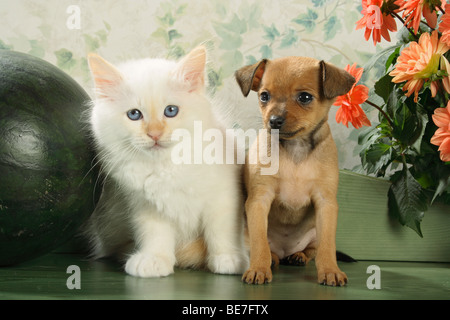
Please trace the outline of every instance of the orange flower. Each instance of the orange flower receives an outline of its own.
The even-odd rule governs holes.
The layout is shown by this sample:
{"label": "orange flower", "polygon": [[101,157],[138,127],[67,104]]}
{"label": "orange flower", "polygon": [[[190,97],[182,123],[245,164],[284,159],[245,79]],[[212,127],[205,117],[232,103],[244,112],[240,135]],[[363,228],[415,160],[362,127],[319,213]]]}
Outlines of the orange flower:
{"label": "orange flower", "polygon": [[438,5],[444,6],[447,2],[444,0],[409,0],[403,2],[399,10],[404,10],[403,14],[403,18],[407,17],[405,18],[405,27],[413,27],[415,34],[417,34],[422,16],[425,18],[429,26],[434,29],[437,23],[437,14],[434,8]]}
{"label": "orange flower", "polygon": [[[397,60],[397,63],[394,70],[389,73],[393,77],[392,81],[395,83],[407,82],[403,87],[403,91],[407,91],[406,96],[410,96],[414,92],[414,101],[417,102],[419,92],[426,81],[429,81],[432,75],[436,74],[441,65],[441,70],[445,70],[449,67],[448,62],[444,55],[449,49],[447,45],[438,39],[438,31],[436,30],[431,33],[424,33],[419,37],[419,42],[411,42],[409,46],[403,50]],[[430,88],[434,98],[438,89],[437,81],[432,81]],[[450,93],[450,85],[448,77],[443,78],[444,88]]]}
{"label": "orange flower", "polygon": [[450,46],[450,4],[446,4],[444,9],[446,13],[441,17],[442,21],[439,25],[439,30],[442,34],[441,41],[445,43]]}
{"label": "orange flower", "polygon": [[343,124],[348,127],[348,122],[352,123],[357,130],[363,126],[370,126],[371,124],[365,113],[359,105],[363,103],[368,99],[368,88],[363,85],[355,85],[360,79],[364,70],[361,68],[356,68],[356,63],[351,66],[347,65],[345,69],[348,72],[356,79],[355,83],[347,94],[338,97],[333,105],[341,106],[336,113],[336,121]]}
{"label": "orange flower", "polygon": [[384,0],[362,0],[362,12],[363,16],[360,20],[356,22],[356,30],[361,29],[365,27],[365,38],[367,42],[372,34],[373,38],[374,45],[381,41],[381,35],[385,40],[390,41],[389,31],[393,32],[398,30],[397,29],[396,23],[393,17],[389,14],[382,13],[381,8],[383,4]]}
{"label": "orange flower", "polygon": [[439,127],[435,133],[430,142],[434,145],[439,146],[440,156],[441,161],[450,161],[450,101],[449,101],[446,108],[438,108],[434,110],[434,115],[432,115],[433,122]]}

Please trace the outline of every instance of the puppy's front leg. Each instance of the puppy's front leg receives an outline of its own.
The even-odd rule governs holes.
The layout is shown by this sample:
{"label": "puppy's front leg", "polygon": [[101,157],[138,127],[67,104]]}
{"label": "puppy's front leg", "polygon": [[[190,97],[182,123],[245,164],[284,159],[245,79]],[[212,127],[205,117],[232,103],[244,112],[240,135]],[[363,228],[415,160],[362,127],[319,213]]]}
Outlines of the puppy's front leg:
{"label": "puppy's front leg", "polygon": [[331,196],[327,197],[321,197],[315,201],[316,213],[316,223],[318,242],[317,254],[315,259],[318,276],[318,282],[321,284],[325,284],[331,286],[344,286],[347,282],[347,277],[345,273],[341,271],[337,265],[336,256],[336,248],[335,239],[337,223],[338,207],[337,201],[335,196]]}
{"label": "puppy's front leg", "polygon": [[247,221],[250,244],[250,266],[241,279],[248,284],[260,284],[267,283],[272,281],[271,261],[271,252],[267,237],[268,221],[268,217],[273,199],[274,199],[274,192],[271,190],[262,190],[250,193],[245,205],[246,209]]}

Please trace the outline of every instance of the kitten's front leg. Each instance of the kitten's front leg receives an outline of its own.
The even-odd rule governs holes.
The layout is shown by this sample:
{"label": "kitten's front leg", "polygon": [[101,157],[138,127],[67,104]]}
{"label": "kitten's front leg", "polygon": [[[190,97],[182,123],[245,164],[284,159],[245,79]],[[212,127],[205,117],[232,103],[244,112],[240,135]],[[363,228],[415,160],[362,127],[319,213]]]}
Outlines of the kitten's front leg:
{"label": "kitten's front leg", "polygon": [[226,274],[241,274],[248,268],[248,257],[244,246],[243,235],[243,220],[235,204],[226,204],[220,205],[216,204],[211,210],[214,210],[205,216],[205,238],[208,249],[208,259],[207,263],[210,270],[215,273]]}
{"label": "kitten's front leg", "polygon": [[175,255],[175,234],[171,225],[166,221],[160,218],[153,216],[147,212],[143,213],[139,213],[133,221],[134,225],[134,229],[137,251],[128,258],[125,267],[125,271],[132,276],[143,277],[157,277],[166,276],[173,273],[176,260]]}

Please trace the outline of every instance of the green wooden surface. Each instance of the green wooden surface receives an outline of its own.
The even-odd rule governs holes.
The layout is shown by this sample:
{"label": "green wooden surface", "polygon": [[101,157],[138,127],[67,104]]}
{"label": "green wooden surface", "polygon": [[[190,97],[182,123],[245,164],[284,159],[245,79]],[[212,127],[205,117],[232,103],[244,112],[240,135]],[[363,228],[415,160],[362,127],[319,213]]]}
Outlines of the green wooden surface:
{"label": "green wooden surface", "polygon": [[[425,214],[422,224],[423,239],[412,230],[402,226],[396,221],[389,218],[387,208],[387,193],[390,182],[347,171],[341,169],[338,194],[339,212],[336,242],[338,250],[342,251],[359,260],[419,261],[428,262],[450,262],[450,206],[435,203]],[[73,241],[66,244],[54,252],[62,253],[77,253],[83,249],[81,243]]]}
{"label": "green wooden surface", "polygon": [[[359,260],[419,261],[428,262],[450,262],[450,206],[436,203],[426,212],[422,224],[423,239],[412,230],[402,226],[396,221],[389,218],[387,208],[387,193],[390,182],[347,171],[341,169],[338,194],[339,212],[336,242],[338,250],[342,251]],[[77,253],[83,250],[81,242],[72,241],[54,251],[61,253]]]}
{"label": "green wooden surface", "polygon": [[387,193],[389,186],[389,182],[341,170],[338,195],[339,209],[339,214],[336,240],[337,248],[357,259],[368,260],[418,261],[450,262],[450,207],[440,204],[434,204],[425,214],[422,224],[423,239],[410,229],[402,226],[397,222],[390,219],[387,212]]}
{"label": "green wooden surface", "polygon": [[[417,263],[374,261],[361,261],[354,263],[340,263],[340,267],[348,274],[349,282],[346,287],[327,287],[316,284],[316,270],[313,262],[305,267],[281,266],[274,272],[273,282],[266,285],[248,285],[241,282],[239,275],[216,275],[209,272],[177,269],[174,274],[163,278],[143,279],[126,275],[118,264],[104,260],[92,262],[84,259],[82,255],[50,254],[37,259],[14,267],[0,268],[0,299],[116,299],[209,300],[279,300],[319,299],[323,300],[366,299],[370,300],[383,299],[450,299],[450,264],[434,263]],[[70,265],[80,266],[80,289],[68,290],[66,282],[71,274],[65,273]],[[366,273],[369,265],[378,265],[380,269],[380,289],[368,289],[366,282],[373,273]]]}
{"label": "green wooden surface", "polygon": [[[216,275],[209,272],[177,269],[175,274],[163,278],[151,279],[136,278],[125,274],[121,265],[107,260],[87,261],[84,255],[73,253],[73,243],[55,252],[16,266],[0,268],[0,299],[99,299],[206,300],[245,300],[358,299],[450,299],[450,263],[442,263],[450,261],[450,214],[447,207],[440,205],[432,207],[426,214],[422,225],[424,238],[420,237],[411,230],[401,226],[395,221],[390,221],[387,214],[386,199],[388,182],[348,172],[341,171],[338,197],[340,208],[337,237],[337,248],[361,261],[354,263],[338,263],[349,278],[349,284],[341,289],[317,285],[314,261],[305,267],[280,266],[274,273],[273,283],[261,286],[249,285],[240,282],[240,275]],[[79,266],[81,275],[81,289],[68,290],[66,283],[69,276],[66,269],[71,265]],[[366,271],[370,265],[377,265],[380,269],[381,289],[370,290],[366,283],[371,274]],[[429,263],[419,261],[433,261],[441,263]],[[64,250],[72,253],[63,255]]]}

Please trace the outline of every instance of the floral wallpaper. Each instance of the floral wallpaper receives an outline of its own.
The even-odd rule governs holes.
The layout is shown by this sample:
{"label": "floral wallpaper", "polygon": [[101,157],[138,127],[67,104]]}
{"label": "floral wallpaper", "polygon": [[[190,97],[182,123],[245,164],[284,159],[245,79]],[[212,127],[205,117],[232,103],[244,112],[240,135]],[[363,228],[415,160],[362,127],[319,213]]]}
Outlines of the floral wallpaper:
{"label": "floral wallpaper", "polygon": [[[264,58],[274,58],[292,55],[313,57],[329,61],[342,68],[356,62],[360,67],[371,63],[370,57],[390,44],[382,42],[378,47],[364,40],[363,30],[355,30],[355,22],[361,18],[361,2],[344,0],[228,0],[72,0],[0,0],[0,48],[28,53],[53,63],[73,77],[91,94],[92,83],[87,64],[86,56],[90,52],[96,52],[113,63],[135,58],[152,57],[178,58],[203,42],[210,50],[208,77],[211,91],[233,103],[231,117],[235,117],[235,126],[252,126],[244,121],[257,123],[258,114],[256,100],[251,97],[243,99],[238,89],[227,88],[236,69]],[[336,123],[334,116],[337,108],[332,108],[329,121],[338,147],[341,168],[353,169],[360,164],[357,148],[357,130]],[[370,87],[377,72],[376,65],[369,73],[364,73],[361,81]],[[370,117],[370,106],[363,106]]]}

